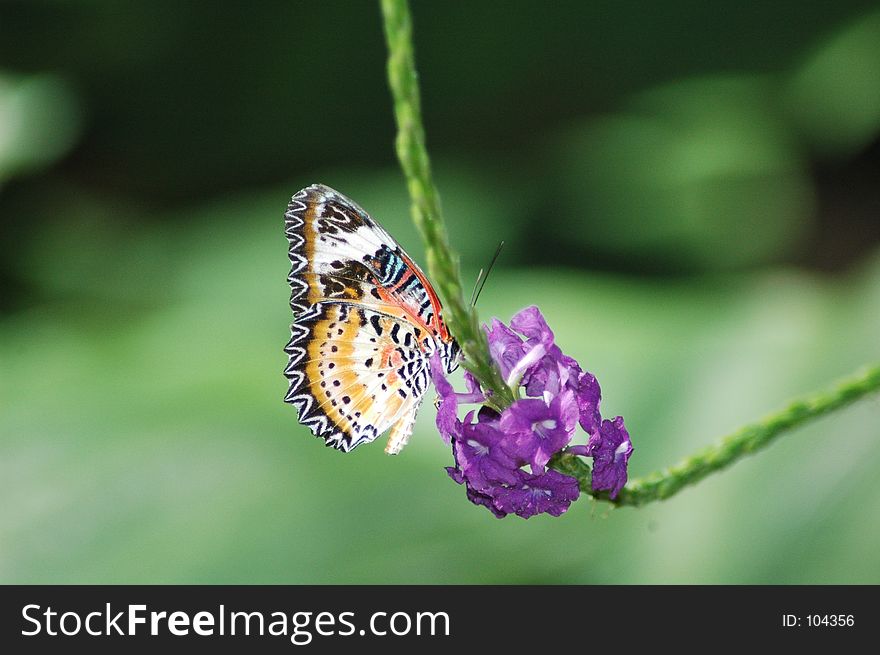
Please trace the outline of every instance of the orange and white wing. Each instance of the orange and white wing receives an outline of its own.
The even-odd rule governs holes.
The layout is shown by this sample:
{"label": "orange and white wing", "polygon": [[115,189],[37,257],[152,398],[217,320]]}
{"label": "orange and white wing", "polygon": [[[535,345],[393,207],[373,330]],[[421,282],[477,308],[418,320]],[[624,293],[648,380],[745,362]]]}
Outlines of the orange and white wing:
{"label": "orange and white wing", "polygon": [[408,439],[416,411],[429,384],[429,365],[427,357],[416,346],[413,326],[399,319],[361,307],[339,302],[321,302],[308,309],[294,324],[294,336],[287,348],[289,363],[285,373],[289,380],[289,390],[284,400],[299,408],[299,421],[307,426],[329,446],[346,451],[373,440],[390,428],[395,427],[386,451],[396,455]]}
{"label": "orange and white wing", "polygon": [[285,401],[299,408],[299,420],[330,446],[345,451],[373,440],[387,430],[392,429],[386,452],[397,454],[409,438],[418,408],[430,380],[428,358],[437,348],[451,363],[456,347],[440,317],[440,302],[421,271],[391,236],[356,203],[324,185],[313,185],[298,192],[291,200],[285,215],[286,234],[289,241],[291,306],[295,316],[286,350],[289,359],[285,374],[290,382]]}

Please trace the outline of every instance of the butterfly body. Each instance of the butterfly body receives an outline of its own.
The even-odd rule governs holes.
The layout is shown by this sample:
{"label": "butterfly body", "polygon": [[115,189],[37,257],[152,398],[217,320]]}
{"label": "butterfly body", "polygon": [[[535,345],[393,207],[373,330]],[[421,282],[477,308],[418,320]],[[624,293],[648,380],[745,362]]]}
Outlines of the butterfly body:
{"label": "butterfly body", "polygon": [[447,373],[456,368],[460,350],[442,320],[440,302],[424,274],[399,245],[376,221],[350,199],[323,185],[311,185],[294,195],[285,214],[285,231],[289,242],[291,305],[294,315],[290,340],[285,349],[289,360],[284,372],[290,384],[284,400],[298,408],[299,420],[330,446],[347,452],[391,429],[386,452],[396,454],[404,447],[412,431],[415,416],[430,382],[430,357],[437,351]]}

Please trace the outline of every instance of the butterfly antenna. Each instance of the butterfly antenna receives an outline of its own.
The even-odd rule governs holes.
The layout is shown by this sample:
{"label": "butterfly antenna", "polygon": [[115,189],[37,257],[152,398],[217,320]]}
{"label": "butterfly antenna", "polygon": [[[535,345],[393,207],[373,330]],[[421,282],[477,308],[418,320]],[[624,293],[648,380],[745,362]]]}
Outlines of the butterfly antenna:
{"label": "butterfly antenna", "polygon": [[499,257],[501,251],[505,241],[500,241],[487,269],[485,269],[485,272],[481,269],[474,287],[470,304],[471,307],[475,307],[477,301],[484,287],[490,273]]}
{"label": "butterfly antenna", "polygon": [[477,288],[478,288],[482,279],[485,269],[481,268],[476,279],[469,304],[472,308],[475,304],[475,300],[477,292]]}

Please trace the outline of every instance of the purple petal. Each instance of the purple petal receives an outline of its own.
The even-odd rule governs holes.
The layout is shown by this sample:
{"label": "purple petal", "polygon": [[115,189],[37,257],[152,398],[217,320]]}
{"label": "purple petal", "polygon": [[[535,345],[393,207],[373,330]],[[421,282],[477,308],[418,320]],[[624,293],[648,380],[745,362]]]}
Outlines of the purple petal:
{"label": "purple petal", "polygon": [[481,388],[479,383],[473,375],[465,369],[464,376],[465,383],[468,390],[467,394],[457,394],[460,402],[469,403],[480,403],[484,402],[486,398]]}
{"label": "purple petal", "polygon": [[577,381],[577,401],[580,415],[579,420],[581,427],[591,436],[598,433],[601,421],[599,406],[601,398],[601,389],[595,377],[590,372],[582,372]]}
{"label": "purple petal", "polygon": [[505,382],[511,387],[520,385],[523,378],[529,376],[531,371],[542,359],[546,353],[546,349],[544,345],[539,343],[528,349],[525,353],[522,358],[517,361],[505,378]]}
{"label": "purple petal", "polygon": [[501,372],[502,377],[506,380],[517,363],[525,356],[526,352],[522,339],[499,320],[493,318],[491,328],[486,328],[488,342],[491,356]]}
{"label": "purple petal", "polygon": [[518,469],[524,462],[510,455],[504,448],[505,434],[488,423],[474,423],[464,422],[461,429],[461,436],[454,441],[453,446],[455,460],[469,486],[479,491],[483,492],[500,484],[512,484],[516,482]]}
{"label": "purple petal", "polygon": [[459,403],[474,404],[482,404],[486,399],[486,395],[481,388],[478,381],[469,371],[464,371],[464,378],[468,391],[464,393],[456,392],[455,394]]}
{"label": "purple petal", "polygon": [[512,329],[526,337],[533,344],[541,343],[548,349],[553,343],[554,335],[547,324],[539,309],[535,306],[531,306],[522,310],[512,317],[510,324]]}
{"label": "purple petal", "polygon": [[525,387],[527,395],[533,397],[555,397],[562,389],[567,388],[576,391],[578,387],[578,380],[582,371],[576,360],[563,354],[557,345],[550,345],[546,355],[523,376],[522,383]]}
{"label": "purple petal", "polygon": [[527,396],[534,397],[542,397],[548,396],[552,399],[560,390],[560,382],[559,367],[556,360],[552,355],[548,354],[543,356],[522,378],[521,383],[525,390]]}
{"label": "purple petal", "polygon": [[506,513],[514,513],[523,518],[527,518],[542,513],[548,513],[554,516],[559,516],[567,510],[572,502],[579,498],[579,487],[576,479],[559,473],[556,471],[550,470],[540,475],[531,475],[521,472],[519,484],[496,489],[494,493],[494,504],[497,509]]}
{"label": "purple petal", "polygon": [[440,401],[437,407],[436,425],[443,439],[448,444],[452,438],[460,435],[461,429],[461,423],[457,417],[458,400],[453,388],[445,377],[442,362],[438,351],[430,357],[430,373],[436,389],[440,397]]}
{"label": "purple petal", "polygon": [[568,390],[560,394],[548,405],[543,400],[527,398],[518,400],[501,414],[500,428],[507,434],[508,452],[536,467],[544,467],[552,456],[570,442],[578,417],[578,407],[574,393]]}
{"label": "purple petal", "polygon": [[589,445],[593,459],[592,486],[593,491],[605,490],[609,491],[610,498],[614,499],[627,482],[627,463],[633,449],[629,435],[624,425],[623,418],[618,416],[613,420],[603,420],[600,429],[597,434],[591,437]]}
{"label": "purple petal", "polygon": [[445,467],[445,469],[450,478],[458,484],[463,484],[465,481],[462,470],[456,466],[454,467]]}
{"label": "purple petal", "polygon": [[501,509],[496,506],[495,499],[490,495],[484,494],[477,491],[470,487],[468,487],[466,493],[467,493],[467,497],[473,504],[486,507],[498,518],[503,518],[509,513]]}
{"label": "purple petal", "polygon": [[[486,329],[491,354],[507,384],[511,386],[517,385],[544,356],[553,344],[553,335],[537,307],[532,306],[521,311],[514,316],[511,321],[512,330],[496,319],[493,319],[491,329]],[[524,335],[528,340],[524,343],[517,332]]]}

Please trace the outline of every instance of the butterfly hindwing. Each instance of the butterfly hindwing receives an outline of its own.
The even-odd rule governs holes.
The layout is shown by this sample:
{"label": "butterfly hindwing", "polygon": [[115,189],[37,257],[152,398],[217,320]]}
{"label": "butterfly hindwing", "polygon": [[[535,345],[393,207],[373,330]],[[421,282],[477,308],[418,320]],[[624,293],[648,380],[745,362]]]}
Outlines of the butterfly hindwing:
{"label": "butterfly hindwing", "polygon": [[332,446],[345,451],[372,440],[391,427],[418,405],[427,388],[429,380],[428,360],[416,346],[414,327],[395,317],[350,304],[325,302],[312,306],[295,324],[300,333],[292,338],[288,346],[289,364],[285,372],[291,382],[286,401],[298,407],[301,421]]}

